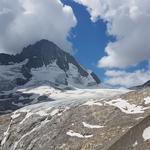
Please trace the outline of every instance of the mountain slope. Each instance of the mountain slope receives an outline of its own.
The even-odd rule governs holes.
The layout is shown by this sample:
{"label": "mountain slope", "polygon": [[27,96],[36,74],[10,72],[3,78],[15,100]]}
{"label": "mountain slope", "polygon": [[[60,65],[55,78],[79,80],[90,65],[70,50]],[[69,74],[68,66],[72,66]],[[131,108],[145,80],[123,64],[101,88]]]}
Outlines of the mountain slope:
{"label": "mountain slope", "polygon": [[49,82],[56,85],[63,85],[77,87],[82,88],[96,86],[100,83],[100,81],[96,75],[92,72],[90,72],[85,69],[76,61],[74,57],[62,50],[53,43],[47,40],[42,40],[38,42],[23,49],[21,53],[16,55],[0,54],[0,71],[1,69],[0,76],[0,91],[5,90],[9,90],[20,85],[24,85],[24,84],[29,82],[30,81],[32,85],[36,82]]}
{"label": "mountain slope", "polygon": [[[68,100],[64,100],[52,102],[47,102],[39,104],[28,106],[16,111],[12,114],[3,116],[0,117],[1,125],[0,133],[1,142],[1,146],[2,150],[6,150],[10,149],[15,150],[73,150],[141,150],[149,150],[150,142],[150,136],[149,132],[150,124],[149,118],[150,112],[150,89],[149,88],[136,91],[134,91],[120,95],[109,97],[111,92],[114,92],[110,90],[103,90],[103,96],[100,92],[98,97],[94,97],[89,99],[83,95],[79,93],[79,97],[74,99],[70,99],[68,94]],[[89,90],[87,94],[91,91]],[[73,96],[77,95],[78,91],[75,95]]]}

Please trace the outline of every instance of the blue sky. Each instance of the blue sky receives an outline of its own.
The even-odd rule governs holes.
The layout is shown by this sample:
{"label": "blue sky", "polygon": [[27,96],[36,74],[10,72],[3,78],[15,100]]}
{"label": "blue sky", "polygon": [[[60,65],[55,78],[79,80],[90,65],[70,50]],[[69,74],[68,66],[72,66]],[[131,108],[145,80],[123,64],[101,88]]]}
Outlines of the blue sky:
{"label": "blue sky", "polygon": [[[80,5],[72,1],[64,0],[62,2],[67,5],[71,6],[73,10],[78,22],[76,26],[71,32],[71,36],[70,40],[74,47],[77,51],[75,52],[75,56],[79,61],[82,64],[86,67],[94,71],[99,77],[102,81],[107,80],[107,78],[105,75],[106,68],[101,68],[97,66],[98,61],[104,56],[106,55],[105,51],[105,48],[110,41],[115,41],[113,37],[109,35],[108,36],[106,24],[102,19],[97,20],[96,22],[92,22],[90,18],[90,14],[89,13],[83,5]],[[119,69],[119,71],[127,71],[128,74],[131,74],[142,69],[146,69],[147,67],[147,60],[143,61],[142,61],[136,65],[124,68]],[[121,85],[116,84],[118,85],[113,85],[114,87],[116,86],[117,87]]]}
{"label": "blue sky", "polygon": [[109,41],[113,39],[109,36],[108,36],[106,28],[106,24],[101,20],[94,23],[90,20],[90,16],[88,12],[85,8],[85,7],[76,3],[72,1],[64,0],[63,3],[68,5],[72,7],[73,10],[78,22],[75,28],[73,28],[71,35],[72,35],[70,39],[71,43],[72,43],[75,50],[75,54],[74,55],[79,62],[84,66],[89,69],[90,69],[96,73],[102,81],[104,78],[104,73],[105,69],[101,68],[101,69],[97,67],[97,64],[100,58],[105,55],[105,54],[104,50],[108,42]]}

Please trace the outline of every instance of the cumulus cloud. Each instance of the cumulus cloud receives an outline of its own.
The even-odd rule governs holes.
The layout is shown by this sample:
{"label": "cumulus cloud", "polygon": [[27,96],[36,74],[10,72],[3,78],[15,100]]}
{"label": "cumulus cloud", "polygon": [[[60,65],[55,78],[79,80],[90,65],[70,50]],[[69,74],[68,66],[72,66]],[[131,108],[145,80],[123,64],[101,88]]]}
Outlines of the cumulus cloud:
{"label": "cumulus cloud", "polygon": [[149,43],[150,36],[150,32],[149,28],[150,24],[150,1],[148,0],[94,0],[74,0],[77,2],[87,7],[87,9],[91,16],[91,20],[95,22],[99,19],[102,19],[107,25],[107,31],[109,35],[116,37],[116,41],[108,43],[107,47],[105,48],[106,56],[105,56],[98,62],[98,66],[100,67],[111,68],[123,68],[138,64],[140,62],[149,58],[150,58],[150,41]]}
{"label": "cumulus cloud", "polygon": [[47,39],[54,42],[59,46],[65,50],[70,50],[72,46],[70,42],[66,39],[68,39],[70,30],[75,26],[77,22],[71,7],[69,6],[63,5],[61,1],[59,0],[4,0],[0,0],[0,52],[4,52],[13,53],[19,52],[23,47],[35,42],[41,39]]}
{"label": "cumulus cloud", "polygon": [[104,82],[106,85],[117,86],[130,87],[143,84],[143,83],[147,82],[150,78],[150,66],[149,64],[148,68],[144,69],[140,69],[135,71],[136,72],[130,72],[118,70],[110,70],[106,71],[105,76],[106,74],[106,78]]}

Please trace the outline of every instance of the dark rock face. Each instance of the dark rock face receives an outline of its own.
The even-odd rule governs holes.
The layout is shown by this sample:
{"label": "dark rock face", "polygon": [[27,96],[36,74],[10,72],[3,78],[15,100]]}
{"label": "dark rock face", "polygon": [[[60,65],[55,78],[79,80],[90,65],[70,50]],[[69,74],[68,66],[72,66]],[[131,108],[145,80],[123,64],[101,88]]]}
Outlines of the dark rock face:
{"label": "dark rock face", "polygon": [[69,63],[70,63],[78,67],[78,70],[81,75],[87,78],[88,74],[78,63],[74,58],[74,57],[70,55],[71,54],[65,52],[58,47],[53,43],[46,40],[42,40],[33,45],[31,45],[23,49],[23,52],[18,55],[16,55],[16,58],[22,61],[26,59],[29,59],[28,63],[26,64],[27,68],[38,68],[43,66],[44,65],[46,66],[53,62],[55,60],[57,60],[57,64],[62,70],[67,71],[69,68]]}
{"label": "dark rock face", "polygon": [[[23,50],[20,54],[12,55],[4,54],[0,54],[0,65],[11,67],[13,71],[18,67],[16,65],[15,69],[14,69],[13,65],[20,64],[22,63],[23,64],[19,67],[18,72],[22,74],[22,77],[18,76],[14,76],[14,79],[8,80],[6,79],[6,82],[5,82],[8,86],[11,85],[10,87],[14,88],[15,87],[18,85],[23,85],[28,82],[31,78],[32,77],[31,70],[31,69],[35,68],[39,68],[44,66],[46,67],[56,61],[56,65],[57,65],[59,69],[63,71],[66,77],[65,80],[65,82],[63,83],[67,85],[68,83],[67,79],[69,75],[68,76],[67,72],[70,68],[69,69],[69,64],[70,64],[74,65],[77,69],[80,76],[84,78],[88,78],[88,76],[91,76],[93,79],[92,83],[86,85],[90,85],[88,86],[95,84],[95,85],[100,83],[100,81],[97,76],[93,73],[91,74],[87,72],[87,70],[80,66],[80,64],[76,61],[74,57],[68,53],[60,49],[58,46],[51,42],[47,40],[42,40],[32,45],[30,45],[23,49]],[[7,90],[7,88],[4,88],[0,87],[0,90]],[[2,81],[0,76],[0,82],[3,81],[5,81],[3,78]],[[10,71],[9,75],[11,73]],[[13,86],[12,84],[13,82]]]}
{"label": "dark rock face", "polygon": [[148,81],[142,85],[145,87],[150,87],[150,80]]}
{"label": "dark rock face", "polygon": [[16,61],[15,56],[6,54],[1,53],[3,54],[0,54],[0,65],[8,65],[12,63],[15,63]]}
{"label": "dark rock face", "polygon": [[91,75],[95,80],[99,85],[101,82],[100,80],[94,72],[92,72]]}

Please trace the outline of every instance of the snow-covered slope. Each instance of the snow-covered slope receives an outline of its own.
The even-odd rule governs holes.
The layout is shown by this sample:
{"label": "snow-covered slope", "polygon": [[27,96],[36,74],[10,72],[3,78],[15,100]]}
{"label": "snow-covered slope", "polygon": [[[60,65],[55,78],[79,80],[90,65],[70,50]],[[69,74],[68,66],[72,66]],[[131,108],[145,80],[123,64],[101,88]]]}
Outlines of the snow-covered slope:
{"label": "snow-covered slope", "polygon": [[[26,79],[22,73],[21,71],[24,64],[26,64],[28,60],[26,60],[20,63],[14,63],[12,62],[11,64],[7,65],[0,65],[0,91],[6,90],[10,90],[14,88],[15,86],[19,85],[19,80],[25,81]],[[21,82],[24,83],[26,82]]]}
{"label": "snow-covered slope", "polygon": [[59,86],[60,85],[65,85],[69,87],[80,88],[94,88],[98,87],[98,83],[95,80],[90,74],[90,73],[86,76],[82,76],[78,71],[78,70],[77,66],[73,65],[74,64],[69,63],[69,68],[66,72],[60,68],[58,66],[56,60],[50,64],[46,66],[45,65],[39,68],[32,68],[31,71],[32,79],[31,77],[30,83],[35,84],[33,83],[40,82],[44,82],[49,81],[49,82]]}
{"label": "snow-covered slope", "polygon": [[32,85],[39,82],[48,82],[52,85],[59,86],[59,85],[63,85],[78,88],[91,88],[96,87],[99,85],[100,81],[96,75],[92,72],[90,72],[84,68],[77,62],[73,56],[66,52],[62,50],[53,43],[49,41],[45,40],[42,40],[38,42],[23,49],[23,50],[20,54],[14,55],[0,54],[0,91],[5,90],[9,90],[19,85],[23,85],[27,83]]}

